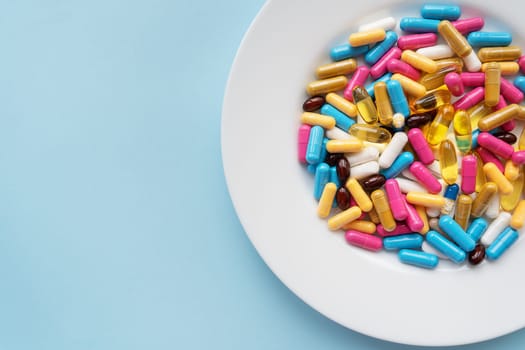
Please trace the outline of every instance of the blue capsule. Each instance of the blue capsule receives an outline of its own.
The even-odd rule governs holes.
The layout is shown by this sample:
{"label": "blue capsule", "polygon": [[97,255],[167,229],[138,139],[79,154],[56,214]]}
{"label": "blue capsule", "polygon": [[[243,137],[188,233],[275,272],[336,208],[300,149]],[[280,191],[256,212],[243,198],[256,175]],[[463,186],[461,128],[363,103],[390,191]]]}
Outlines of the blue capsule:
{"label": "blue capsule", "polygon": [[379,172],[386,177],[384,178],[389,179],[397,176],[398,175],[411,164],[414,162],[414,155],[410,152],[402,152],[395,160],[389,168],[384,169]]}
{"label": "blue capsule", "polygon": [[448,215],[442,215],[439,220],[439,226],[447,235],[465,251],[468,252],[472,251],[475,247],[476,243],[471,236],[467,235],[461,226],[453,219]]}
{"label": "blue capsule", "polygon": [[514,81],[514,85],[522,92],[525,93],[525,76],[518,76]]}
{"label": "blue capsule", "polygon": [[391,104],[393,108],[396,113],[400,113],[407,118],[410,114],[410,110],[407,99],[403,91],[401,84],[396,80],[389,80],[387,83],[387,91],[390,98]]}
{"label": "blue capsule", "polygon": [[456,21],[461,15],[461,11],[460,7],[455,5],[437,4],[425,4],[421,9],[421,16],[426,19],[443,20]]}
{"label": "blue capsule", "polygon": [[364,54],[368,52],[370,46],[366,45],[355,47],[348,44],[342,44],[331,49],[330,56],[333,61],[340,61],[345,59],[350,58],[356,57]]}
{"label": "blue capsule", "polygon": [[327,147],[326,149],[327,142],[330,140],[326,137],[324,137],[323,140],[322,148],[321,149],[320,162],[324,162],[328,154]]}
{"label": "blue capsule", "polygon": [[474,149],[478,147],[479,145],[477,141],[479,135],[481,131],[478,129],[476,129],[472,131],[472,142],[471,149]]}
{"label": "blue capsule", "polygon": [[345,114],[337,109],[330,104],[326,103],[320,109],[321,114],[330,116],[334,118],[336,122],[336,126],[341,129],[347,132],[354,123],[355,125],[355,121]]}
{"label": "blue capsule", "polygon": [[305,158],[309,164],[317,164],[321,162],[321,157],[323,145],[324,129],[320,126],[313,126],[311,129]]}
{"label": "blue capsule", "polygon": [[416,250],[408,249],[401,249],[398,253],[399,260],[403,263],[425,268],[432,269],[438,265],[439,261],[438,257],[434,254],[424,252]]}
{"label": "blue capsule", "polygon": [[337,169],[335,166],[331,166],[333,167],[330,167],[330,182],[334,183],[335,184],[337,188],[341,187],[341,182],[340,184],[339,178],[337,174]]}
{"label": "blue capsule", "polygon": [[396,44],[398,36],[395,32],[391,31],[387,31],[384,40],[378,43],[369,50],[366,54],[364,60],[368,65],[372,65],[376,63],[386,52]]}
{"label": "blue capsule", "polygon": [[450,199],[454,201],[458,198],[457,197],[459,191],[459,187],[457,184],[453,184],[448,186],[447,187],[444,194],[444,196],[445,198]]}
{"label": "blue capsule", "polygon": [[375,94],[374,89],[375,84],[379,82],[383,82],[387,83],[391,78],[392,77],[392,73],[388,72],[376,80],[366,85],[365,88],[367,91],[367,92],[371,98],[375,98]]}
{"label": "blue capsule", "polygon": [[320,199],[325,186],[329,181],[330,183],[330,168],[328,164],[324,163],[321,163],[317,166],[314,179],[314,197],[318,202]]}
{"label": "blue capsule", "polygon": [[519,237],[518,232],[510,227],[505,228],[498,236],[489,246],[486,250],[486,255],[489,259],[494,260],[498,259]]}
{"label": "blue capsule", "polygon": [[488,221],[483,218],[477,218],[472,221],[472,222],[468,227],[466,231],[466,232],[475,242],[479,241],[479,240],[484,233],[488,226]]}
{"label": "blue capsule", "polygon": [[446,256],[451,260],[456,263],[462,263],[466,258],[466,253],[462,249],[452,242],[436,231],[431,230],[427,232],[426,237],[427,242],[433,247]]}
{"label": "blue capsule", "polygon": [[413,249],[420,249],[423,242],[423,238],[420,234],[415,233],[411,234],[406,234],[383,238],[383,245],[386,250]]}
{"label": "blue capsule", "polygon": [[437,33],[437,29],[440,22],[439,20],[419,18],[413,17],[403,17],[400,21],[400,27],[402,31],[413,33],[426,33],[430,32]]}
{"label": "blue capsule", "polygon": [[307,171],[311,174],[315,174],[317,166],[317,164],[308,164],[307,167]]}
{"label": "blue capsule", "polygon": [[497,47],[506,46],[510,45],[512,41],[512,37],[511,33],[507,32],[487,32],[478,31],[472,32],[467,36],[468,43],[473,46],[484,47]]}

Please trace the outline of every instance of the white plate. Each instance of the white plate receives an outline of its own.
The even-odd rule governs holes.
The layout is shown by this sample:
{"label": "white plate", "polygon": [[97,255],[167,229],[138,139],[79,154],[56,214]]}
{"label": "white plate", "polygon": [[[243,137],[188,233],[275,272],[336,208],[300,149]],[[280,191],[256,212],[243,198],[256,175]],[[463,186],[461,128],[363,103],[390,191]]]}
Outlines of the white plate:
{"label": "white plate", "polygon": [[[424,345],[457,345],[490,339],[521,328],[525,325],[525,285],[522,269],[525,264],[524,244],[521,240],[496,263],[486,262],[474,269],[466,267],[457,268],[441,263],[439,269],[431,271],[404,265],[398,262],[396,254],[384,252],[376,254],[349,246],[341,233],[331,233],[326,226],[326,221],[317,219],[312,177],[296,159],[296,137],[302,103],[306,96],[303,87],[312,80],[315,66],[329,62],[328,49],[345,41],[348,35],[360,24],[392,14],[399,20],[403,15],[417,16],[420,3],[336,0],[318,1],[281,0],[267,2],[245,36],[233,65],[224,101],[222,127],[222,151],[225,173],[230,193],[238,215],[249,237],[264,260],[277,276],[304,301],[329,318],[349,328],[374,337],[401,343]],[[525,31],[520,1],[472,1],[461,2],[464,12],[490,14],[499,30],[512,29],[516,41],[523,48],[521,37],[515,33]]]}

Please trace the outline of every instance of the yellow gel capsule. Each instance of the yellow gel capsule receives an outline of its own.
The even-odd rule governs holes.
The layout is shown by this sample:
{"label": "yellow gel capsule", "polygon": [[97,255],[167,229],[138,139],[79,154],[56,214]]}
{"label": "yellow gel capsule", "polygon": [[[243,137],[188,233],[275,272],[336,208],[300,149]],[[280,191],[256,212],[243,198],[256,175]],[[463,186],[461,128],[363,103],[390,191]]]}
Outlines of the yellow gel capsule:
{"label": "yellow gel capsule", "polygon": [[[493,62],[499,65],[501,75],[514,75],[518,73],[519,71],[519,64],[516,62]],[[481,70],[482,72],[486,72],[487,66],[488,68],[489,63],[483,63],[482,66]]]}
{"label": "yellow gel capsule", "polygon": [[355,178],[351,177],[346,182],[345,186],[351,194],[354,199],[361,210],[365,212],[369,212],[373,208],[373,204],[371,200],[360,184]]}
{"label": "yellow gel capsule", "polygon": [[379,120],[381,124],[386,125],[390,125],[392,122],[394,113],[392,108],[390,99],[387,91],[386,82],[379,82],[374,85],[374,91],[375,99],[378,115]]}
{"label": "yellow gel capsule", "polygon": [[479,193],[481,190],[483,185],[487,182],[485,174],[483,170],[483,163],[480,156],[476,153],[472,153],[476,158],[477,165],[476,166],[476,184],[475,191]]}
{"label": "yellow gel capsule", "polygon": [[470,151],[472,143],[472,131],[470,118],[468,112],[464,110],[457,110],[454,115],[453,123],[453,127],[455,136],[456,143],[460,152],[464,154]]}
{"label": "yellow gel capsule", "polygon": [[504,174],[506,178],[510,181],[513,181],[517,179],[520,173],[520,167],[512,162],[510,159],[506,161],[505,165]]}
{"label": "yellow gel capsule", "polygon": [[356,220],[354,221],[349,223],[343,226],[342,229],[347,230],[354,230],[365,233],[372,234],[376,232],[376,224],[370,221],[362,220]]}
{"label": "yellow gel capsule", "polygon": [[457,179],[458,171],[458,165],[456,153],[456,150],[452,141],[446,139],[441,142],[439,150],[439,158],[441,173],[443,179],[446,183],[450,185],[455,183]]}
{"label": "yellow gel capsule", "polygon": [[415,68],[428,73],[432,73],[436,72],[438,67],[437,63],[433,60],[423,55],[411,50],[404,50],[401,56],[401,60],[409,64]]}
{"label": "yellow gel capsule", "polygon": [[473,200],[471,212],[471,216],[478,217],[482,216],[485,212],[491,199],[497,194],[498,190],[497,185],[493,182],[486,182],[481,188],[478,194],[474,200]]}
{"label": "yellow gel capsule", "polygon": [[361,86],[358,85],[353,88],[352,92],[355,103],[359,114],[363,119],[366,123],[371,124],[376,123],[377,119],[377,110],[373,101],[366,90]]}
{"label": "yellow gel capsule", "polygon": [[500,67],[498,63],[490,62],[492,63],[488,63],[485,73],[485,104],[488,106],[493,107],[497,105],[499,101],[500,97],[500,80],[501,76],[500,71]]}
{"label": "yellow gel capsule", "polygon": [[417,98],[422,96],[426,94],[426,88],[421,84],[401,74],[397,73],[392,75],[391,79],[399,81],[402,87],[404,92],[408,95],[413,96]]}
{"label": "yellow gel capsule", "polygon": [[381,41],[385,39],[386,34],[385,30],[381,29],[376,29],[374,30],[366,31],[353,33],[349,37],[349,41],[350,45],[355,47],[360,46],[366,45],[374,43]]}
{"label": "yellow gel capsule", "polygon": [[518,115],[515,117],[520,120],[525,120],[525,106],[521,105],[519,105],[520,110],[519,111]]}
{"label": "yellow gel capsule", "polygon": [[453,26],[451,22],[447,20],[442,20],[438,25],[438,31],[445,40],[450,47],[459,57],[463,58],[467,56],[472,52],[472,48],[465,37]]}
{"label": "yellow gel capsule", "polygon": [[363,144],[360,140],[356,139],[349,139],[345,140],[331,140],[327,142],[326,147],[327,151],[331,153],[349,153],[358,152],[363,149]]}
{"label": "yellow gel capsule", "polygon": [[454,219],[465,231],[467,228],[469,219],[471,211],[473,201],[471,197],[462,193],[458,198],[455,211]]}
{"label": "yellow gel capsule", "polygon": [[356,206],[353,206],[348,209],[337,214],[328,219],[328,228],[331,230],[337,230],[348,223],[358,219],[361,216],[362,212],[360,208]]}
{"label": "yellow gel capsule", "polygon": [[316,113],[308,112],[303,112],[301,116],[301,122],[305,124],[312,125],[317,125],[321,126],[326,129],[331,129],[336,126],[335,125],[336,123],[334,118],[332,117]]}
{"label": "yellow gel capsule", "polygon": [[378,189],[371,193],[371,197],[374,207],[379,217],[381,223],[384,229],[389,232],[394,230],[396,227],[396,221],[395,221],[389,205],[388,200],[383,190]]}
{"label": "yellow gel capsule", "polygon": [[511,218],[510,225],[513,228],[517,230],[522,228],[524,224],[525,220],[525,200],[521,200],[514,211]]}
{"label": "yellow gel capsule", "polygon": [[419,83],[423,85],[427,90],[432,90],[444,85],[445,76],[449,73],[453,72],[457,72],[457,66],[448,66],[439,69],[435,72],[422,75],[420,79],[419,78]]}
{"label": "yellow gel capsule", "polygon": [[457,57],[451,57],[453,58],[448,58],[437,60],[435,61],[438,67],[438,71],[446,67],[454,67],[455,71],[459,73],[462,72],[463,66],[464,64],[462,59]]}
{"label": "yellow gel capsule", "polygon": [[481,62],[487,62],[508,61],[513,61],[519,59],[521,55],[521,51],[520,47],[516,46],[510,46],[506,47],[487,47],[483,48],[478,51],[478,56]]}
{"label": "yellow gel capsule", "polygon": [[420,234],[425,235],[430,229],[429,222],[426,210],[427,209],[423,206],[415,206],[415,208],[418,214],[423,222],[424,226],[423,227],[419,232]]}
{"label": "yellow gel capsule", "polygon": [[503,195],[507,195],[513,192],[513,186],[507,178],[501,172],[495,164],[489,162],[483,166],[483,170],[488,180],[495,183],[498,187],[498,191]]}
{"label": "yellow gel capsule", "polygon": [[509,194],[500,196],[500,204],[504,211],[511,211],[515,209],[519,202],[521,198],[521,194],[523,189],[523,181],[524,177],[522,172],[520,172],[517,178],[510,183],[513,187],[513,191]]}
{"label": "yellow gel capsule", "polygon": [[343,97],[335,93],[328,93],[325,98],[327,103],[331,104],[333,106],[348,116],[353,117],[357,116],[357,110],[356,105],[351,102],[347,100]]}
{"label": "yellow gel capsule", "polygon": [[335,196],[337,189],[336,183],[327,183],[324,188],[320,199],[318,204],[317,213],[320,218],[325,218],[329,216]]}
{"label": "yellow gel capsule", "polygon": [[524,128],[521,133],[519,138],[518,145],[518,149],[521,150],[525,150],[525,128]]}
{"label": "yellow gel capsule", "polygon": [[389,143],[391,139],[391,133],[387,129],[374,125],[356,123],[351,126],[349,130],[349,134],[359,139],[360,140],[375,143]]}
{"label": "yellow gel capsule", "polygon": [[499,110],[493,112],[481,118],[478,123],[478,128],[482,131],[488,131],[493,129],[505,123],[506,122],[518,117],[521,111],[520,107],[516,104],[509,104],[509,105]]}
{"label": "yellow gel capsule", "polygon": [[319,95],[342,90],[346,87],[348,81],[347,77],[343,76],[339,76],[326,79],[314,81],[308,84],[306,88],[306,92],[311,96]]}
{"label": "yellow gel capsule", "polygon": [[379,217],[375,209],[376,208],[371,208],[373,209],[369,211],[368,214],[369,217],[372,222],[377,225],[378,224],[380,223]]}
{"label": "yellow gel capsule", "polygon": [[445,203],[445,199],[443,196],[432,194],[421,192],[408,192],[406,196],[406,200],[411,204],[416,205],[433,208],[441,208]]}
{"label": "yellow gel capsule", "polygon": [[468,109],[468,114],[470,115],[471,125],[472,130],[474,130],[478,128],[478,123],[481,118],[492,113],[493,112],[493,108],[485,105],[484,101],[482,101]]}
{"label": "yellow gel capsule", "polygon": [[347,59],[340,61],[331,63],[320,66],[316,69],[316,74],[318,79],[324,79],[336,76],[347,75],[355,71],[357,66],[357,61],[354,59]]}
{"label": "yellow gel capsule", "polygon": [[446,138],[451,121],[452,122],[454,115],[454,107],[450,104],[445,104],[439,108],[437,114],[435,118],[430,125],[427,133],[426,138],[429,144],[436,146]]}
{"label": "yellow gel capsule", "polygon": [[450,103],[451,95],[448,89],[436,89],[438,90],[431,91],[414,101],[412,105],[412,109],[417,113],[421,113],[431,111],[436,109],[446,104]]}

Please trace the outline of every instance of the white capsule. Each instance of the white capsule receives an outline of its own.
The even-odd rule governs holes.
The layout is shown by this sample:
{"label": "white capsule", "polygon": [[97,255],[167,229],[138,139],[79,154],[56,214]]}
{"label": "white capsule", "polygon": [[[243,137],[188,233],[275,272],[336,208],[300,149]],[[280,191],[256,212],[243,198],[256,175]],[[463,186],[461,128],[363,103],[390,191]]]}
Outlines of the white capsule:
{"label": "white capsule", "polygon": [[384,143],[376,143],[365,141],[363,141],[363,146],[368,148],[371,147],[377,149],[379,153],[382,153],[384,151],[388,144]]}
{"label": "white capsule", "polygon": [[481,243],[486,246],[489,246],[505,228],[509,225],[511,218],[511,214],[507,212],[501,212],[490,224],[481,238]]}
{"label": "white capsule", "polygon": [[408,140],[406,133],[402,132],[396,132],[391,139],[391,140],[379,158],[378,163],[381,168],[389,168],[398,156],[402,151]]}
{"label": "white capsule", "polygon": [[416,50],[416,52],[431,59],[436,60],[440,59],[445,58],[453,57],[455,54],[449,46],[445,44],[441,44],[437,45],[426,47],[421,48]]}
{"label": "white capsule", "polygon": [[393,17],[386,17],[370,23],[364,24],[359,26],[358,29],[359,32],[368,31],[376,29],[384,29],[385,31],[394,29],[396,25],[396,19]]}
{"label": "white capsule", "polygon": [[482,66],[481,62],[478,57],[475,51],[473,49],[472,52],[468,55],[462,58],[468,71],[471,72],[477,72],[481,70],[481,66]]}
{"label": "white capsule", "polygon": [[405,125],[405,117],[403,114],[399,113],[395,113],[392,118],[392,126],[397,129],[402,129]]}
{"label": "white capsule", "polygon": [[494,219],[499,216],[500,210],[500,197],[498,193],[496,193],[491,199],[488,204],[486,211],[484,214],[487,218]]}
{"label": "white capsule", "polygon": [[[438,160],[434,160],[434,161],[426,167],[429,169],[433,176],[437,178],[438,180],[442,178],[441,172],[440,163]],[[445,182],[442,182],[442,186],[443,184]]]}
{"label": "white capsule", "polygon": [[441,209],[439,208],[427,207],[426,210],[427,216],[432,218],[436,218],[439,217],[441,213]]}
{"label": "white capsule", "polygon": [[356,177],[354,178],[360,179],[373,174],[377,174],[379,171],[379,165],[377,161],[372,161],[351,167],[350,170],[351,177]]}
{"label": "white capsule", "polygon": [[359,152],[353,153],[349,153],[345,154],[346,157],[351,167],[352,167],[368,162],[373,161],[377,161],[377,160],[379,156],[379,152],[376,148],[370,147],[368,147]]}
{"label": "white capsule", "polygon": [[[401,175],[402,175],[406,178],[410,180],[418,182],[417,178],[411,173],[409,169],[406,169],[402,171]],[[426,189],[422,192],[429,192]]]}
{"label": "white capsule", "polygon": [[438,259],[443,259],[447,260],[448,258],[448,257],[442,254],[442,253],[432,246],[425,240],[422,244],[421,249],[423,251],[427,253],[429,253],[437,255],[440,258]]}
{"label": "white capsule", "polygon": [[423,186],[418,183],[414,181],[402,178],[397,177],[396,179],[398,183],[400,189],[402,193],[415,192],[427,192],[427,191]]}
{"label": "white capsule", "polygon": [[357,138],[342,130],[336,127],[331,128],[333,129],[329,129],[325,131],[325,136],[330,139],[335,140],[345,140]]}

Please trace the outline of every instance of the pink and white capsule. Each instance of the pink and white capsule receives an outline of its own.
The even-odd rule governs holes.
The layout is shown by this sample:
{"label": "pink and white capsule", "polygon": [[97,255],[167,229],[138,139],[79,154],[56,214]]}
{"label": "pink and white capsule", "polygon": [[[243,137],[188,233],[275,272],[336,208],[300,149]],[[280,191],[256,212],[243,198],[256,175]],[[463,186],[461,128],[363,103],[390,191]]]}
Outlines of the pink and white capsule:
{"label": "pink and white capsule", "polygon": [[484,86],[485,78],[485,73],[479,72],[463,72],[459,74],[461,78],[462,82],[465,87],[475,87]]}
{"label": "pink and white capsule", "polygon": [[418,232],[423,229],[424,225],[424,223],[417,211],[411,204],[407,203],[406,204],[406,209],[408,214],[406,219],[406,223],[413,232]]}
{"label": "pink and white capsule", "polygon": [[520,150],[522,151],[516,151],[512,156],[512,162],[517,165],[521,165],[525,164],[525,150]]}
{"label": "pink and white capsule", "polygon": [[452,72],[453,73],[448,73],[445,77],[444,81],[451,94],[454,96],[460,96],[464,94],[464,87],[463,82],[459,74]]}
{"label": "pink and white capsule", "polygon": [[485,99],[485,91],[484,87],[478,87],[466,94],[460,99],[453,104],[455,110],[461,109],[466,110]]}
{"label": "pink and white capsule", "polygon": [[445,44],[441,44],[437,45],[421,48],[416,51],[418,53],[431,59],[435,60],[452,57],[455,55],[451,48],[447,45]]}
{"label": "pink and white capsule", "polygon": [[490,162],[496,165],[499,170],[503,173],[504,173],[504,166],[502,163],[493,153],[486,149],[482,147],[478,147],[477,152],[481,159],[483,163],[487,163]]}
{"label": "pink and white capsule", "polygon": [[408,139],[414,151],[418,157],[421,162],[426,165],[431,164],[435,159],[434,155],[422,132],[419,128],[413,128],[408,131]]}
{"label": "pink and white capsule", "polygon": [[478,31],[482,29],[484,25],[484,19],[481,17],[472,17],[474,18],[469,18],[457,20],[452,22],[453,26],[463,35],[466,35],[471,32]]}
{"label": "pink and white capsule", "polygon": [[377,79],[384,75],[387,71],[387,64],[390,59],[400,59],[402,52],[398,47],[393,47],[385,53],[370,69],[370,75],[373,79]]}
{"label": "pink and white capsule", "polygon": [[420,79],[421,75],[418,70],[413,67],[409,64],[403,61],[396,59],[392,59],[387,62],[387,70],[392,73],[399,73],[415,81],[417,81]]}
{"label": "pink and white capsule", "polygon": [[514,152],[514,147],[499,139],[487,132],[481,132],[478,136],[478,144],[486,149],[490,149],[492,153],[505,159],[510,159]]}
{"label": "pink and white capsule", "polygon": [[476,184],[477,162],[475,156],[471,155],[467,155],[463,157],[461,165],[461,191],[465,194],[470,194],[475,192]]}
{"label": "pink and white capsule", "polygon": [[399,37],[397,45],[401,50],[416,50],[420,48],[436,45],[438,38],[437,34],[431,33],[424,33],[422,34],[417,34],[407,35]]}
{"label": "pink and white capsule", "polygon": [[348,230],[345,234],[346,241],[350,244],[358,247],[373,251],[378,251],[382,249],[382,239],[379,237],[358,231],[354,230]]}
{"label": "pink and white capsule", "polygon": [[352,101],[353,101],[353,96],[352,91],[354,87],[358,85],[363,86],[367,79],[369,75],[370,71],[366,66],[361,66],[356,69],[356,70],[349,81],[344,91],[344,96],[347,100]]}
{"label": "pink and white capsule", "polygon": [[439,193],[442,189],[442,185],[440,183],[424,165],[424,164],[418,161],[415,161],[410,165],[409,170],[413,174],[417,181],[421,183],[430,193],[435,194]]}
{"label": "pink and white capsule", "polygon": [[524,98],[524,94],[516,87],[510,82],[506,79],[502,78],[501,80],[500,78],[500,90],[501,94],[508,102],[513,103],[520,103]]}
{"label": "pink and white capsule", "polygon": [[381,168],[389,168],[398,156],[402,151],[408,140],[407,135],[403,132],[396,132],[391,139],[391,140],[379,158],[378,163]]}
{"label": "pink and white capsule", "polygon": [[397,182],[395,179],[388,179],[384,185],[390,207],[394,218],[399,221],[407,219],[408,213],[406,207],[406,202]]}
{"label": "pink and white capsule", "polygon": [[299,128],[298,133],[298,159],[300,163],[306,164],[306,152],[310,133],[311,127],[311,126],[306,124],[302,124]]}

